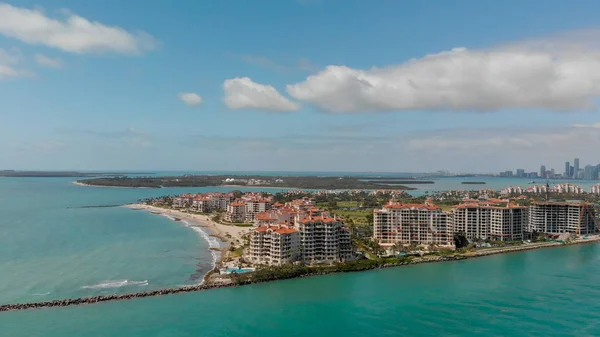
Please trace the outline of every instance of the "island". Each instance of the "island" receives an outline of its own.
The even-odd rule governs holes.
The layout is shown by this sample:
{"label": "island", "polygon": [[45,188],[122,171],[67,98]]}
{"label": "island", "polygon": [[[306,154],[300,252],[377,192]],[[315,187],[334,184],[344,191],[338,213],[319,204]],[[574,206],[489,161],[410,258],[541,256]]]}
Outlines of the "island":
{"label": "island", "polygon": [[461,183],[462,184],[478,185],[482,185],[487,183],[483,181],[466,181]]}
{"label": "island", "polygon": [[[81,185],[109,187],[150,188],[173,187],[204,187],[223,186],[289,188],[293,189],[336,190],[350,189],[355,190],[415,190],[416,188],[396,184],[390,185],[390,179],[354,176],[325,177],[321,176],[272,176],[250,175],[185,175],[181,176],[149,177],[129,177],[125,176],[113,177],[102,177],[76,181]],[[417,180],[403,180],[407,182],[416,183]]]}

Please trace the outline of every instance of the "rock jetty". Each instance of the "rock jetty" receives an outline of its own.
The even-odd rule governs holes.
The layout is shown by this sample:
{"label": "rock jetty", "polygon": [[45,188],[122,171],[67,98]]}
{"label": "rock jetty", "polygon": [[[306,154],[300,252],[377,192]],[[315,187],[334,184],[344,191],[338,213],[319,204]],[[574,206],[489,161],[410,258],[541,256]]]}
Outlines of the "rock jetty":
{"label": "rock jetty", "polygon": [[40,302],[25,303],[0,305],[0,312],[9,311],[32,309],[51,307],[63,307],[76,305],[89,304],[112,301],[158,296],[197,291],[219,288],[235,286],[235,284],[202,284],[198,285],[186,286],[175,288],[164,289],[142,292],[123,294],[115,294],[80,298],[70,299],[63,299]]}

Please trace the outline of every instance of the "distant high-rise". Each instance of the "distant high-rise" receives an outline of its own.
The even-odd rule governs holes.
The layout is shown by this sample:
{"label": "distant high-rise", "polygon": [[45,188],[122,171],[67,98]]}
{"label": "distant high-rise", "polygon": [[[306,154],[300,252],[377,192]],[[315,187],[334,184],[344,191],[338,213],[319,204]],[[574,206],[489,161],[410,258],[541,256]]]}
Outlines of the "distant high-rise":
{"label": "distant high-rise", "polygon": [[588,165],[586,165],[584,169],[583,179],[588,180],[593,180],[598,178],[598,171],[596,166]]}
{"label": "distant high-rise", "polygon": [[574,172],[573,177],[574,179],[578,179],[579,171],[579,158],[574,158]]}
{"label": "distant high-rise", "polygon": [[523,169],[517,169],[516,172],[517,177],[522,178],[525,176],[525,170]]}
{"label": "distant high-rise", "polygon": [[564,176],[565,178],[570,177],[571,177],[570,167],[570,162],[568,161],[565,162],[565,167]]}
{"label": "distant high-rise", "polygon": [[540,174],[539,174],[541,178],[545,178],[546,176],[546,169],[545,165],[541,165],[540,170]]}

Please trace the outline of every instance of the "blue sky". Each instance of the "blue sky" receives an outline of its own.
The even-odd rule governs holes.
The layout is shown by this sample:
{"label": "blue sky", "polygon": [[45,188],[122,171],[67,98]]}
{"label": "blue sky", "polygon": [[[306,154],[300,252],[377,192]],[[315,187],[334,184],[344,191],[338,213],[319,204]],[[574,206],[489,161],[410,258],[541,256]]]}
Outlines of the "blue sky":
{"label": "blue sky", "polygon": [[[218,1],[45,1],[0,1],[0,168],[102,170],[205,170],[382,171],[407,172],[440,170],[484,172],[521,168],[536,172],[541,164],[561,170],[565,161],[580,156],[583,165],[599,163],[600,127],[596,103],[600,90],[600,29],[596,19],[600,4],[593,1],[502,1],[330,1],[326,0]],[[187,104],[179,96],[187,93]]]}

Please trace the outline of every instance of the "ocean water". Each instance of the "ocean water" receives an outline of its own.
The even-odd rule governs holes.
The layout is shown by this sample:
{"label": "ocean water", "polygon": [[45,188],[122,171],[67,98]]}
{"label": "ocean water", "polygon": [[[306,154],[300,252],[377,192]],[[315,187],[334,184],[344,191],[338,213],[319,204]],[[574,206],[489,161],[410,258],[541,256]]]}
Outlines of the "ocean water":
{"label": "ocean water", "polygon": [[165,217],[142,211],[135,211],[121,207],[90,207],[133,203],[142,198],[187,192],[202,192],[212,190],[230,191],[232,188],[190,188],[138,189],[101,188],[72,185],[73,178],[0,178],[0,303],[28,302],[70,297],[90,296],[99,294],[131,292],[199,282],[204,274],[213,267],[215,253],[208,249],[210,240],[213,247],[218,245],[215,239],[185,226],[185,222],[175,222]]}
{"label": "ocean water", "polygon": [[[509,254],[458,262],[422,265],[358,273],[342,274],[185,294],[73,307],[0,313],[0,336],[113,336],[332,336],[434,336],[600,336],[600,244],[591,244]],[[86,208],[80,207],[130,203],[142,198],[190,191],[229,190],[224,188],[126,189],[84,187],[73,185],[70,178],[0,178],[0,303],[24,302],[112,293],[121,293],[193,283],[212,266],[213,256],[204,237],[178,222],[142,211],[134,211],[120,207]],[[460,188],[460,179],[442,180],[445,187]]]}
{"label": "ocean water", "polygon": [[74,307],[2,313],[0,319],[3,336],[111,336],[115,337],[152,336],[596,336],[600,335],[600,245],[590,244],[501,255],[465,261],[404,267],[357,273],[341,274],[193,293]]}

